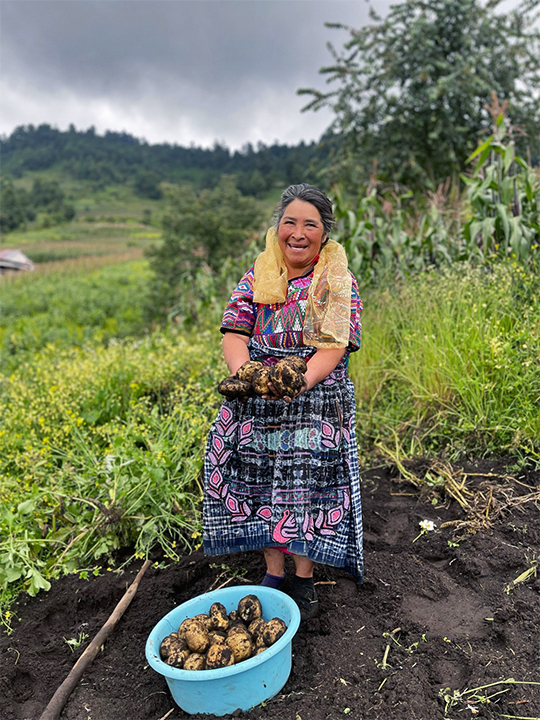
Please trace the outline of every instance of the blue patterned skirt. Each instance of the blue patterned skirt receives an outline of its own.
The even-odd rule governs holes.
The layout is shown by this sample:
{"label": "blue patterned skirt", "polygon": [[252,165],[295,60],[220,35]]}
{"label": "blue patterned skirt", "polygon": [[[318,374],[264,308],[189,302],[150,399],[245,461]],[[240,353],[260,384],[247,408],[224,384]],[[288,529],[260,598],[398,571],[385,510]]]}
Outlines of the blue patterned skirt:
{"label": "blue patterned skirt", "polygon": [[[325,380],[289,403],[252,398],[243,403],[237,400],[224,402],[208,435],[204,467],[203,540],[205,554],[214,555],[279,546],[316,562],[342,568],[361,580],[363,573],[362,520],[358,460],[355,430],[355,408],[354,389],[343,362]],[[251,358],[259,357],[269,364],[292,352],[274,348],[261,350],[250,346]],[[314,349],[301,348],[295,354],[309,355]]]}

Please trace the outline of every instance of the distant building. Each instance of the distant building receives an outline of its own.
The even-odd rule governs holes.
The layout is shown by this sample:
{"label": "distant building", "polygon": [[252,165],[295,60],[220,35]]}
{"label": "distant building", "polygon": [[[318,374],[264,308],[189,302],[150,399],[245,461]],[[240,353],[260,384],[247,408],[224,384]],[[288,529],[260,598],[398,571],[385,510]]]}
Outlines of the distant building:
{"label": "distant building", "polygon": [[34,263],[21,251],[17,249],[0,249],[0,273],[11,271],[30,271],[34,270]]}

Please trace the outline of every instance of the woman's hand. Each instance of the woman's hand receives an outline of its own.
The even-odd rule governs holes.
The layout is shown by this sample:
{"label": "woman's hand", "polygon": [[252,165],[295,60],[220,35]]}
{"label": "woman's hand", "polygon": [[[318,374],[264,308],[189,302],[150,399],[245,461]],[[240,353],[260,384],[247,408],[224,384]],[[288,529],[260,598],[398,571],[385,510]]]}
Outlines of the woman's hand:
{"label": "woman's hand", "polygon": [[306,391],[308,387],[307,381],[304,374],[304,382],[302,387],[297,394],[293,397],[286,395],[280,396],[272,383],[268,383],[269,389],[271,390],[271,394],[266,394],[262,396],[264,399],[273,401],[278,400],[283,400],[288,403]]}
{"label": "woman's hand", "polygon": [[[317,384],[326,378],[337,366],[345,354],[345,348],[319,348],[313,356],[309,359],[307,369],[304,375],[304,383],[301,389],[294,397],[297,397],[303,393],[311,389]],[[294,398],[289,396],[279,396],[274,386],[269,386],[273,393],[263,396],[265,399],[272,400],[282,399],[290,403]]]}

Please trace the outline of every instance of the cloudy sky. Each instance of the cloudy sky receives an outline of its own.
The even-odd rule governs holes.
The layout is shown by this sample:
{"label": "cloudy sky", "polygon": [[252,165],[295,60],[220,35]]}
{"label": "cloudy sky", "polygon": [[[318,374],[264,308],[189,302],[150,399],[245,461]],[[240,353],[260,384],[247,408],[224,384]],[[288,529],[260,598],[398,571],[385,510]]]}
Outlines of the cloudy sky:
{"label": "cloudy sky", "polygon": [[[324,22],[340,22],[355,28],[369,22],[367,0],[0,0],[0,133],[8,135],[17,125],[49,123],[65,130],[71,122],[80,130],[94,125],[99,133],[124,130],[151,143],[164,141],[209,146],[217,140],[235,149],[251,141],[292,143],[318,138],[331,121],[328,113],[299,112],[307,100],[295,94],[299,87],[324,87],[318,70],[332,60],[326,44],[329,40],[339,48],[347,38],[346,32],[326,28]],[[380,15],[390,7],[390,0],[373,2]]]}

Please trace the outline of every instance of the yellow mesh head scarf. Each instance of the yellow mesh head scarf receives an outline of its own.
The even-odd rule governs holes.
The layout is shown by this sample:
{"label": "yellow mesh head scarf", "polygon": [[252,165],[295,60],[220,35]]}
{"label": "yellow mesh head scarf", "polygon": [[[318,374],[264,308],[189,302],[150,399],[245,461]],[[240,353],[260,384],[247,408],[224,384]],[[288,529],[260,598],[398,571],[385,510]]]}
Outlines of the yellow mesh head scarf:
{"label": "yellow mesh head scarf", "polygon": [[[349,341],[352,278],[348,270],[347,259],[343,246],[330,239],[321,250],[309,290],[303,332],[304,344],[320,348],[342,348],[347,346]],[[262,304],[273,304],[286,302],[288,288],[287,269],[278,241],[276,227],[271,227],[266,234],[266,249],[258,257],[255,263],[254,292],[254,302]]]}

